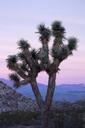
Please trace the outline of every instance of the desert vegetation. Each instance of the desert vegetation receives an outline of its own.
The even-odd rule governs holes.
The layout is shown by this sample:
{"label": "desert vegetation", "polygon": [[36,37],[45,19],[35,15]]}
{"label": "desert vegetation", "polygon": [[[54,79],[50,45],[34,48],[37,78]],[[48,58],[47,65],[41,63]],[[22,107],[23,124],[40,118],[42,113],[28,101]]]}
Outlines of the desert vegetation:
{"label": "desert vegetation", "polygon": [[[51,108],[50,113],[49,121],[50,119],[49,125],[50,123],[50,128],[84,128],[85,126],[85,101],[79,101],[75,103],[66,103],[68,102],[61,103],[62,105],[62,107],[57,107],[57,103],[55,107],[56,108]],[[39,128],[36,126],[41,126],[41,120],[40,111],[36,112],[37,111],[33,112],[27,111],[28,112],[20,111],[17,111],[13,112],[7,112],[0,114],[0,127],[3,128],[10,128],[18,126],[22,126],[27,128],[27,126],[31,126],[31,125],[37,128]]]}
{"label": "desert vegetation", "polygon": [[[77,39],[74,37],[68,38],[67,39],[65,35],[66,31],[61,22],[59,21],[54,21],[51,26],[51,29],[50,29],[43,24],[40,24],[38,27],[38,31],[36,32],[39,36],[39,40],[42,45],[42,47],[37,50],[31,47],[29,43],[25,40],[23,39],[18,42],[18,47],[20,50],[21,51],[17,54],[8,56],[7,63],[7,67],[15,73],[10,74],[10,78],[14,81],[14,85],[17,87],[19,87],[28,83],[30,83],[33,91],[35,95],[36,100],[40,110],[42,118],[42,126],[43,128],[47,128],[50,126],[49,122],[50,113],[50,109],[52,104],[53,96],[55,88],[56,83],[56,74],[60,71],[59,66],[63,60],[64,61],[68,56],[72,55],[74,50],[76,50],[77,46]],[[46,96],[45,101],[43,99],[40,93],[37,83],[36,79],[39,73],[43,71],[45,71],[48,75],[48,87]],[[53,43],[51,48],[49,48],[49,42],[52,36],[53,40]],[[67,42],[67,44],[64,43]]]}

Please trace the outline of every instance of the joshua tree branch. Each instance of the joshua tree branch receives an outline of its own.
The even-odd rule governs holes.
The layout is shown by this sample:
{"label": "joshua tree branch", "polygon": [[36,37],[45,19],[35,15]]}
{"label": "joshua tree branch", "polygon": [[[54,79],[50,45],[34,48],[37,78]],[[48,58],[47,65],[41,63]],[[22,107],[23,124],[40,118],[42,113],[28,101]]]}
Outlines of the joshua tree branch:
{"label": "joshua tree branch", "polygon": [[72,51],[68,50],[68,54],[63,57],[60,61],[60,63],[66,59],[67,57],[68,59],[68,56],[72,55]]}
{"label": "joshua tree branch", "polygon": [[53,73],[54,73],[58,72],[59,68],[58,69],[60,62],[58,59],[56,59],[52,62],[54,63],[51,63],[46,71],[48,74],[49,75]]}
{"label": "joshua tree branch", "polygon": [[28,77],[23,71],[23,70],[19,68],[15,70],[19,76],[23,78],[23,79],[27,79]]}
{"label": "joshua tree branch", "polygon": [[21,80],[19,83],[19,85],[25,85],[29,83],[30,83],[30,78],[24,80]]}
{"label": "joshua tree branch", "polygon": [[30,68],[31,69],[33,69],[35,66],[34,61],[31,54],[27,49],[25,52],[24,50],[24,55]]}

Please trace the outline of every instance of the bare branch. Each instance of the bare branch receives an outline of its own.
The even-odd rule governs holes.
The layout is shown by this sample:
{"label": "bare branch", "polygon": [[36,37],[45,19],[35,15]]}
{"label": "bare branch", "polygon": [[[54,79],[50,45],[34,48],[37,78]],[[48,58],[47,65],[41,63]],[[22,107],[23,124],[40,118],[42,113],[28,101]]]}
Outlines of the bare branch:
{"label": "bare branch", "polygon": [[30,78],[23,80],[22,79],[19,83],[20,87],[21,85],[25,85],[29,83],[30,83],[31,80],[30,79]]}
{"label": "bare branch", "polygon": [[18,75],[24,79],[26,79],[28,76],[24,73],[22,69],[18,68],[14,71],[16,71]]}

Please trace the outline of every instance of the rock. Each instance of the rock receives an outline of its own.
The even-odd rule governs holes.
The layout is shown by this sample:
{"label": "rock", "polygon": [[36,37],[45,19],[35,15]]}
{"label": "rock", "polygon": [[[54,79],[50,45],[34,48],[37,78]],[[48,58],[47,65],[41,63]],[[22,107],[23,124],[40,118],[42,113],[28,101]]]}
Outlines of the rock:
{"label": "rock", "polygon": [[32,98],[27,98],[18,93],[13,89],[10,87],[9,87],[1,81],[0,82],[0,114],[2,112],[15,111],[19,110],[20,111],[36,111],[38,108],[37,104],[35,103],[36,102],[31,99]]}

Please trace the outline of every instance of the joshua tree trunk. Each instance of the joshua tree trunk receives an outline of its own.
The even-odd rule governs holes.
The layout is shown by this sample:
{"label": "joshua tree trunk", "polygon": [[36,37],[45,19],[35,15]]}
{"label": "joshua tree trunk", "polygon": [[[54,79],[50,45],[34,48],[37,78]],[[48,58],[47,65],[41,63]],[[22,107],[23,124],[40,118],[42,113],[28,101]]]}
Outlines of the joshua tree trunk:
{"label": "joshua tree trunk", "polygon": [[52,102],[53,98],[53,96],[55,88],[55,87],[56,73],[54,73],[50,75],[49,76],[48,88],[45,102],[45,106],[43,116],[43,128],[48,128],[49,126],[49,114]]}
{"label": "joshua tree trunk", "polygon": [[37,84],[36,80],[34,80],[31,82],[31,86],[33,91],[38,105],[40,110],[42,110],[43,106],[43,100],[38,87]]}
{"label": "joshua tree trunk", "polygon": [[[44,112],[44,102],[39,90],[36,80],[34,80],[31,82],[31,86],[35,96],[37,103],[41,113],[41,119],[43,119]],[[44,121],[45,120],[43,120],[43,121]],[[41,120],[41,122],[42,122],[42,121]],[[42,126],[43,126],[43,125],[42,124]]]}

